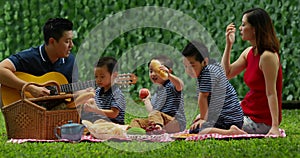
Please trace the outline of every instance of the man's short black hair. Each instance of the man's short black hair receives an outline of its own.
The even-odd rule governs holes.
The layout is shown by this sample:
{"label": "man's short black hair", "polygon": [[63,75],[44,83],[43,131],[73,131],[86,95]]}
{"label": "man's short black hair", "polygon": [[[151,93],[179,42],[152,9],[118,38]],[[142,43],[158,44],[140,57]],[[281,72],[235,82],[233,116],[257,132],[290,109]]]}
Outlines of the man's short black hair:
{"label": "man's short black hair", "polygon": [[62,37],[64,32],[67,31],[73,30],[73,23],[70,21],[66,19],[62,18],[52,18],[48,19],[43,28],[44,40],[46,45],[48,44],[49,40],[50,37],[54,38],[57,42]]}

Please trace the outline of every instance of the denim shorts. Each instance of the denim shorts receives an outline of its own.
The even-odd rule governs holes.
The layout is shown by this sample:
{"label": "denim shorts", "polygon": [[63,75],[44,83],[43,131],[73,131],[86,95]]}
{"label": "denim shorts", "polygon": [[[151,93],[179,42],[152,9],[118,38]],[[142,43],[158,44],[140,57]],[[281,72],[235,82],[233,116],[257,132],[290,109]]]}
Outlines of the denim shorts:
{"label": "denim shorts", "polygon": [[244,123],[242,127],[242,129],[246,132],[250,134],[267,134],[271,128],[271,126],[269,126],[263,123],[256,123],[252,120],[251,119],[250,117],[246,116],[244,116]]}

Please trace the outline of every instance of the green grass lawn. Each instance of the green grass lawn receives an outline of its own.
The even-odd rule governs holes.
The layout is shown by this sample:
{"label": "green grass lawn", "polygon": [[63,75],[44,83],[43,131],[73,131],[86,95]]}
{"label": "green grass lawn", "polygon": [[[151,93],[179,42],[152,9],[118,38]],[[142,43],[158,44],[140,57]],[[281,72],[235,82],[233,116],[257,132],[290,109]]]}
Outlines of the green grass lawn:
{"label": "green grass lawn", "polygon": [[0,143],[0,157],[152,157],[150,158],[156,157],[160,158],[169,157],[300,157],[300,109],[295,109],[293,110],[283,110],[283,120],[280,127],[286,130],[287,137],[283,138],[248,139],[234,140],[217,140],[209,139],[201,141],[177,141],[169,143],[131,142],[110,142],[94,143],[90,142],[72,143],[65,143],[61,142],[57,143],[27,143],[19,144],[7,143],[7,140],[4,117],[0,111],[0,132],[1,136]]}

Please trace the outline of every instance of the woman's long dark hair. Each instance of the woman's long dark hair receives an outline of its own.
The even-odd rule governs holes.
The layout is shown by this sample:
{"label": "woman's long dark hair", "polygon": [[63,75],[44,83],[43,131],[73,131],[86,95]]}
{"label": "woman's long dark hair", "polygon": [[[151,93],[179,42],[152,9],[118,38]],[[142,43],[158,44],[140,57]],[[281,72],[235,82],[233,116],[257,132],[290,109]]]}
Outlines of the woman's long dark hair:
{"label": "woman's long dark hair", "polygon": [[244,12],[243,15],[246,15],[247,19],[247,22],[251,24],[255,29],[256,42],[256,46],[259,54],[261,54],[266,50],[279,53],[280,44],[278,39],[276,36],[275,30],[272,21],[270,17],[266,11],[260,8],[254,8]]}

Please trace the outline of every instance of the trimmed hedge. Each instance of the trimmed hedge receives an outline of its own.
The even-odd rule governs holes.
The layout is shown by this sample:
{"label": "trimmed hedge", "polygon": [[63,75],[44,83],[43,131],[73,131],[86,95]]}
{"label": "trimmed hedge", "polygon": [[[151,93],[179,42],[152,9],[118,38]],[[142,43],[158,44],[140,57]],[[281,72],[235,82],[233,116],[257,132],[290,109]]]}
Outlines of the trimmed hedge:
{"label": "trimmed hedge", "polygon": [[[42,39],[41,28],[45,21],[51,17],[66,17],[74,22],[75,33],[77,37],[74,40],[75,46],[72,52],[77,53],[80,46],[91,30],[106,18],[111,16],[121,11],[136,7],[147,6],[157,6],[175,9],[184,13],[197,20],[210,34],[213,39],[215,39],[218,49],[222,53],[225,45],[224,34],[225,28],[230,22],[234,22],[238,26],[240,25],[243,11],[253,7],[260,7],[265,9],[270,15],[274,23],[277,34],[281,42],[281,62],[283,67],[284,81],[283,100],[300,100],[300,77],[299,79],[300,69],[299,44],[300,38],[299,25],[300,27],[299,17],[300,9],[298,0],[283,1],[279,0],[257,0],[240,2],[231,0],[225,2],[220,0],[193,0],[189,1],[183,0],[147,0],[143,1],[135,0],[126,0],[118,2],[107,0],[98,1],[94,0],[60,1],[32,0],[25,1],[4,1],[1,3],[3,7],[0,11],[0,61],[12,54],[29,47],[39,45],[43,43]],[[127,51],[136,45],[151,42],[163,43],[175,47],[178,51],[182,50],[188,40],[173,32],[157,28],[151,28],[147,27],[133,30],[124,33],[110,43],[106,50],[104,55],[113,55],[117,57],[121,57],[123,53]],[[136,90],[142,87],[149,87],[150,84],[145,67],[139,67],[134,71],[140,77],[138,84],[134,86],[131,90]],[[242,80],[242,74],[230,81],[234,86],[241,97],[247,92],[247,88]],[[237,36],[232,57],[232,60],[238,57],[242,50],[250,44],[244,42]],[[80,71],[87,72],[85,67]],[[86,78],[85,73],[80,76]],[[140,55],[136,54],[137,58]]]}

